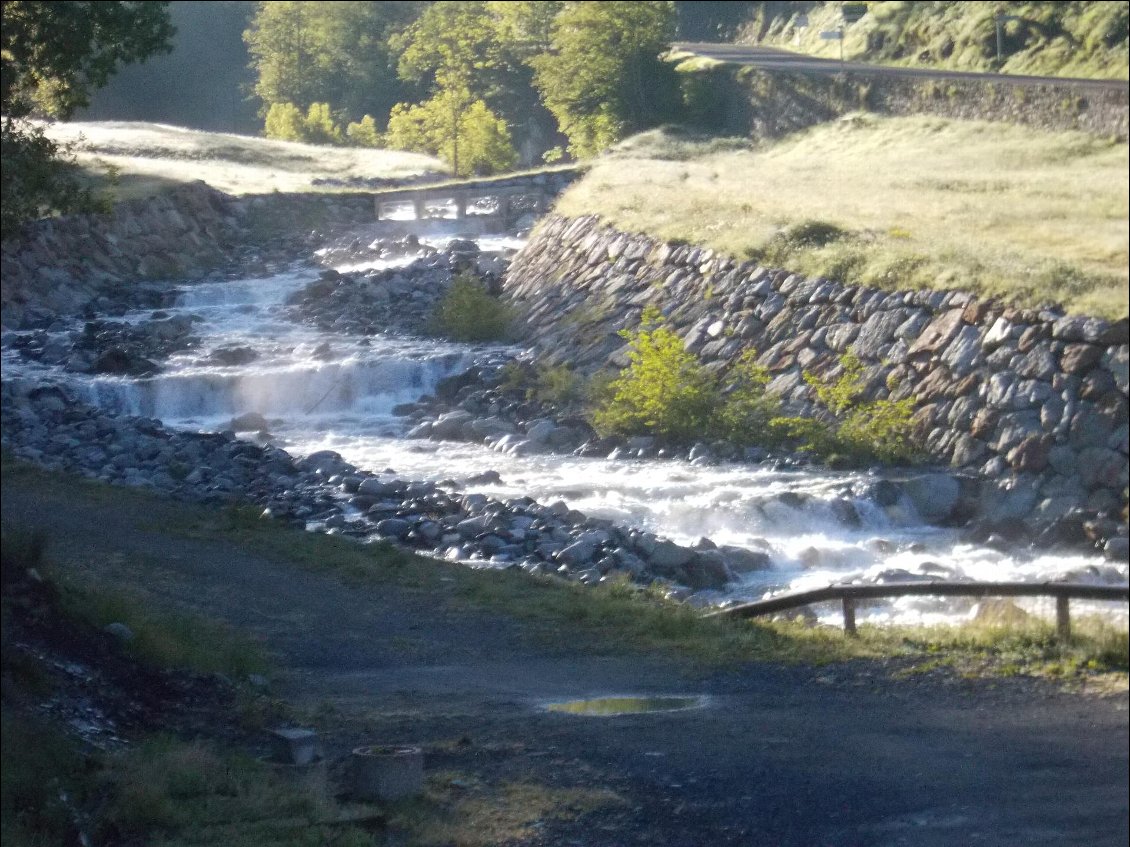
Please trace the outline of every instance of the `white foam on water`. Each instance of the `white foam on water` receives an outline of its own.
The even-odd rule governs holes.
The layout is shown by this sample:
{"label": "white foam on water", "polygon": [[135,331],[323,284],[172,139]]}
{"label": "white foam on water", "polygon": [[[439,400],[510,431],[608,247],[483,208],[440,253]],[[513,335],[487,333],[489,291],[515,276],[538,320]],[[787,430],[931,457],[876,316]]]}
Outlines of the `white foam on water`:
{"label": "white foam on water", "polygon": [[[438,379],[469,367],[476,352],[467,346],[425,339],[357,338],[319,330],[287,321],[281,312],[288,296],[315,278],[317,271],[306,267],[260,278],[187,285],[171,313],[193,315],[200,346],[172,357],[159,375],[145,379],[69,375],[24,362],[5,350],[5,376],[64,379],[87,400],[114,411],[159,418],[173,426],[196,430],[224,429],[234,416],[254,412],[265,416],[280,445],[297,455],[331,448],[359,467],[377,471],[392,468],[405,479],[460,480],[493,469],[502,482],[472,488],[501,499],[530,496],[545,504],[560,500],[583,513],[693,544],[701,538],[769,553],[773,567],[748,574],[727,595],[736,599],[755,599],[783,591],[814,588],[840,581],[885,581],[914,578],[1041,581],[1063,579],[1101,583],[1126,582],[1128,565],[1103,561],[1099,554],[1032,554],[1022,551],[1002,552],[961,542],[955,531],[923,525],[906,502],[887,510],[852,493],[869,479],[861,474],[814,470],[784,472],[740,465],[697,466],[681,461],[636,461],[537,455],[517,457],[467,443],[404,440],[406,420],[392,416],[393,407],[432,392]],[[921,597],[876,604],[859,610],[860,620],[918,623],[961,620],[972,603]],[[220,347],[247,347],[252,360],[242,365],[219,365],[212,354]],[[478,238],[483,251],[520,247],[516,238]],[[342,271],[394,267],[412,259],[340,265]],[[1090,604],[1113,618],[1125,620],[1125,604]],[[840,613],[831,607],[818,611],[823,621],[835,623]],[[422,240],[442,250],[455,234]],[[1038,600],[1018,604],[1044,614]]]}

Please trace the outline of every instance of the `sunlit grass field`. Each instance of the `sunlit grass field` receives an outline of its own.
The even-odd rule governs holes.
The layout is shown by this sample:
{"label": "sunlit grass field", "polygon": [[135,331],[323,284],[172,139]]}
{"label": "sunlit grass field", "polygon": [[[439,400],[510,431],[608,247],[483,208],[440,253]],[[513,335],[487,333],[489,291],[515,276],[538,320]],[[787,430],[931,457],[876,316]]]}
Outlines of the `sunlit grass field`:
{"label": "sunlit grass field", "polygon": [[[888,288],[957,288],[1031,307],[1055,301],[1074,313],[1119,317],[1128,313],[1128,144],[1074,132],[1044,133],[1028,127],[927,117],[887,118],[858,113],[758,148],[740,140],[697,140],[657,129],[627,140],[597,161],[590,173],[559,200],[557,210],[565,215],[597,214],[621,229],[713,247],[736,258],[752,258],[805,273]],[[818,239],[796,236],[814,230],[824,233]]]}
{"label": "sunlit grass field", "polygon": [[57,142],[73,144],[77,161],[99,188],[109,188],[115,200],[144,196],[199,179],[222,191],[236,195],[281,192],[349,190],[345,184],[315,185],[315,179],[331,179],[343,184],[352,178],[405,178],[428,172],[447,173],[447,166],[433,157],[408,152],[365,148],[318,146],[239,135],[199,131],[161,124],[130,122],[77,122],[52,124],[47,134]]}

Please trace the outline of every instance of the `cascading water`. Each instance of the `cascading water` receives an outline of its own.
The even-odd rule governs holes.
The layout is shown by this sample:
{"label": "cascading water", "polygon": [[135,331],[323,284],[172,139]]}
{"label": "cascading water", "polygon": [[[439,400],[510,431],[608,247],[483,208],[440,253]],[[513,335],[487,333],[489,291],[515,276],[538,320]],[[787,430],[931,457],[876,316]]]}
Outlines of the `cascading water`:
{"label": "cascading water", "polygon": [[[5,351],[5,377],[64,380],[84,399],[109,411],[158,418],[173,427],[195,430],[226,429],[234,416],[259,415],[277,444],[297,456],[331,448],[356,466],[377,471],[392,467],[404,479],[435,481],[496,470],[500,481],[475,486],[476,490],[501,499],[530,496],[546,504],[562,500],[572,509],[692,544],[702,540],[769,553],[773,567],[750,572],[721,599],[751,599],[784,589],[810,588],[845,579],[934,579],[1127,581],[1128,568],[1088,554],[1025,555],[961,543],[956,533],[923,524],[907,501],[881,507],[863,493],[876,481],[865,475],[816,470],[782,471],[739,465],[699,466],[687,462],[592,459],[550,455],[510,456],[473,444],[403,439],[406,423],[392,414],[393,407],[432,392],[439,379],[467,368],[482,350],[424,339],[348,335],[299,325],[283,314],[286,298],[311,280],[309,268],[261,278],[187,285],[169,314],[189,316],[200,343],[167,359],[157,376],[138,378],[67,374],[27,363]],[[860,613],[861,618],[907,622],[946,620],[965,613],[969,606],[928,598],[907,598]],[[1124,617],[1122,604],[1104,613]],[[354,262],[338,269],[354,271],[363,266]],[[387,267],[394,263],[369,262],[368,267]]]}

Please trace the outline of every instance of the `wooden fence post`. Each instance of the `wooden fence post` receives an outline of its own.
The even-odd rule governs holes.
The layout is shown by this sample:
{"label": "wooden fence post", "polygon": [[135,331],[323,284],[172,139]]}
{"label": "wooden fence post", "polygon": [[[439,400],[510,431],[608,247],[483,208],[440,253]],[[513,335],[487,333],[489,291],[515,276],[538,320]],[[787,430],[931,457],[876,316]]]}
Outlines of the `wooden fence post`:
{"label": "wooden fence post", "polygon": [[845,634],[852,637],[856,637],[857,633],[855,615],[855,600],[846,596],[842,599],[844,630]]}
{"label": "wooden fence post", "polygon": [[1070,639],[1070,598],[1065,595],[1060,595],[1056,597],[1056,615],[1057,635],[1059,639],[1066,642]]}

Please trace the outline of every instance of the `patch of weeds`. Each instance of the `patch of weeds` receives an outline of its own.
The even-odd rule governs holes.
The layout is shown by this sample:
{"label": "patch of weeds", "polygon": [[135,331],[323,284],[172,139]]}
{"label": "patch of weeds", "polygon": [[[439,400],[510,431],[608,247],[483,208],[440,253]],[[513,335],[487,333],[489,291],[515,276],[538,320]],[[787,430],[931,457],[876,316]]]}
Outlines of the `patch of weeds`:
{"label": "patch of weeds", "polygon": [[66,615],[99,628],[115,622],[125,624],[134,634],[134,638],[123,645],[126,652],[138,659],[156,667],[188,669],[200,673],[223,673],[239,680],[253,673],[262,673],[268,666],[262,647],[243,634],[225,625],[193,616],[154,609],[151,601],[123,587],[110,588],[72,577],[59,578],[61,608]]}
{"label": "patch of weeds", "polygon": [[482,847],[521,842],[536,836],[540,826],[550,821],[573,821],[598,810],[624,805],[622,798],[607,789],[551,786],[522,780],[490,785],[463,773],[447,771],[431,775],[427,781],[426,793],[422,798],[397,804],[389,822],[390,830],[405,832],[412,844],[422,847],[457,844],[461,847]]}
{"label": "patch of weeds", "polygon": [[108,758],[102,784],[111,799],[99,818],[99,834],[103,840],[125,841],[141,839],[148,843],[156,836],[167,847],[208,843],[238,844],[242,847],[342,845],[371,844],[371,836],[357,827],[332,825],[339,810],[317,784],[300,785],[273,771],[269,765],[240,754],[227,753],[202,743],[188,744],[167,739],[154,739],[131,751]]}
{"label": "patch of weeds", "polygon": [[0,759],[0,840],[6,845],[40,845],[63,844],[72,839],[76,804],[82,804],[92,788],[87,762],[70,739],[37,717],[20,714],[6,703],[0,717],[3,755]]}
{"label": "patch of weeds", "polygon": [[465,272],[455,277],[447,293],[437,306],[430,325],[433,333],[456,341],[473,342],[502,341],[509,337],[514,316],[510,307],[488,292],[485,286],[471,273]]}

